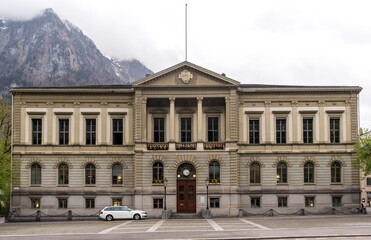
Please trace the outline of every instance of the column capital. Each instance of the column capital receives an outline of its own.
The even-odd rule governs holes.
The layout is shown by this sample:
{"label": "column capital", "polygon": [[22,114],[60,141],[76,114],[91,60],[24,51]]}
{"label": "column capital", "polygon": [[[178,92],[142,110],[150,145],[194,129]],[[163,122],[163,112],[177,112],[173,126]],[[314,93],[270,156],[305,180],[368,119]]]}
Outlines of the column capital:
{"label": "column capital", "polygon": [[350,100],[346,100],[345,102],[346,106],[350,106],[352,102]]}
{"label": "column capital", "polygon": [[198,102],[202,102],[203,101],[203,97],[197,97],[197,100]]}
{"label": "column capital", "polygon": [[176,100],[174,99],[176,98],[172,97],[168,99],[171,101],[169,102],[174,102]]}
{"label": "column capital", "polygon": [[264,105],[266,106],[264,107],[270,107],[271,105],[271,101],[265,101]]}
{"label": "column capital", "polygon": [[297,107],[298,105],[298,101],[292,101],[291,103],[293,107]]}
{"label": "column capital", "polygon": [[325,106],[325,101],[320,101],[319,100],[318,105],[321,107]]}
{"label": "column capital", "polygon": [[225,101],[226,103],[230,103],[230,97],[225,97]]}
{"label": "column capital", "polygon": [[141,103],[144,104],[148,103],[147,102],[147,98],[143,97],[141,99]]}

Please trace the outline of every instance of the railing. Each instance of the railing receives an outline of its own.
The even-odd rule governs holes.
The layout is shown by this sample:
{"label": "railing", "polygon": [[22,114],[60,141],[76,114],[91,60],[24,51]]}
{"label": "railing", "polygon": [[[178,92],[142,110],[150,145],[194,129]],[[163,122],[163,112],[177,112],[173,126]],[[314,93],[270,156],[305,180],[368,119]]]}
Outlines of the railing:
{"label": "railing", "polygon": [[176,143],[175,147],[177,151],[178,150],[196,150],[197,148],[197,144],[195,143]]}
{"label": "railing", "polygon": [[214,143],[204,143],[204,150],[223,150],[225,149],[225,145],[224,143],[216,142]]}
{"label": "railing", "polygon": [[147,150],[168,150],[169,148],[169,144],[167,143],[148,143],[147,146]]}

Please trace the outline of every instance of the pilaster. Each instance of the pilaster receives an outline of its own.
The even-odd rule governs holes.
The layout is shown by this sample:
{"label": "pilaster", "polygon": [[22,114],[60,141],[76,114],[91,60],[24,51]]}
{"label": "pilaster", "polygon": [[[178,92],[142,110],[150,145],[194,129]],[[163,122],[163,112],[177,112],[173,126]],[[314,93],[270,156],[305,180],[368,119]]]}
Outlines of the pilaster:
{"label": "pilaster", "polygon": [[175,98],[169,98],[170,102],[170,133],[170,142],[175,142]]}
{"label": "pilaster", "polygon": [[197,100],[198,101],[197,108],[197,138],[197,142],[201,142],[203,141],[202,136],[202,105],[203,98],[202,97],[198,97]]}
{"label": "pilaster", "polygon": [[267,129],[265,129],[266,137],[266,142],[267,144],[272,143],[271,136],[273,129],[271,129],[271,120],[272,122],[270,109],[271,103],[271,101],[265,101],[265,119],[266,123],[264,127]]}
{"label": "pilaster", "polygon": [[325,132],[323,131],[327,131],[324,126],[326,125],[325,122],[328,119],[325,119],[325,111],[324,109],[325,103],[324,101],[320,101],[318,102],[319,108],[319,123],[320,131],[319,142],[321,143],[325,143]]}
{"label": "pilaster", "polygon": [[75,127],[74,125],[75,132],[74,137],[72,144],[81,144],[80,141],[80,135],[83,134],[82,131],[82,129],[80,129],[80,102],[74,102],[74,115],[73,115]]}
{"label": "pilaster", "polygon": [[293,138],[292,139],[292,143],[296,144],[297,143],[301,140],[298,139],[298,130],[299,132],[298,123],[298,110],[297,112],[298,101],[292,101],[292,130],[291,128]]}

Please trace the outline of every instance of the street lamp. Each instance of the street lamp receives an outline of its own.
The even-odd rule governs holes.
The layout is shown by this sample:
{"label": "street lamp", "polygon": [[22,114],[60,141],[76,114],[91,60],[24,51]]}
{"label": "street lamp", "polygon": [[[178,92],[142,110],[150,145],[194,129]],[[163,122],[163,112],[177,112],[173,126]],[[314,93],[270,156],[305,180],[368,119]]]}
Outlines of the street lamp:
{"label": "street lamp", "polygon": [[164,210],[167,210],[166,205],[166,193],[167,181],[168,181],[166,178],[163,180],[164,184]]}
{"label": "street lamp", "polygon": [[210,178],[206,178],[205,181],[207,193],[207,200],[206,198],[207,202],[207,208],[205,209],[209,210],[208,194],[209,179]]}

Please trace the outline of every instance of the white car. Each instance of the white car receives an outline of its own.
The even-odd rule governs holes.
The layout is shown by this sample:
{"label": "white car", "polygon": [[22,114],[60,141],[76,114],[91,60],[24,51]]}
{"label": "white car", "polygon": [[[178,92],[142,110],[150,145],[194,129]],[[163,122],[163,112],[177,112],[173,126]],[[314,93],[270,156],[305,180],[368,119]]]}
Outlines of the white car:
{"label": "white car", "polygon": [[147,212],[140,210],[133,210],[129,208],[126,206],[109,206],[111,207],[106,207],[100,211],[99,218],[104,219],[108,221],[111,221],[115,219],[130,219],[139,220],[145,218],[147,218]]}

